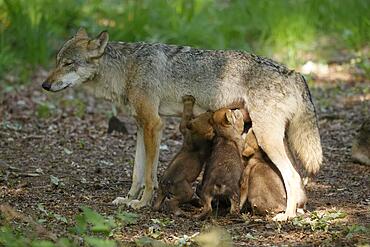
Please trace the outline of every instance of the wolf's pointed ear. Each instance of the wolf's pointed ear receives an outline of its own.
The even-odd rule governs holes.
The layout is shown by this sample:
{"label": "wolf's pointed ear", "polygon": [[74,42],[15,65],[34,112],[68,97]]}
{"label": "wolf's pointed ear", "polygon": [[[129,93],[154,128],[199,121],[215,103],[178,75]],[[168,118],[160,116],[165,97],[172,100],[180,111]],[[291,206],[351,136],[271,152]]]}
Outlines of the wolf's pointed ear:
{"label": "wolf's pointed ear", "polygon": [[233,125],[235,122],[235,117],[232,111],[230,110],[228,110],[225,115],[225,118],[226,124]]}
{"label": "wolf's pointed ear", "polygon": [[108,43],[109,37],[109,35],[107,31],[103,31],[98,35],[96,39],[90,40],[88,44],[88,48],[90,51],[90,53],[91,57],[98,57],[102,56],[106,47]]}
{"label": "wolf's pointed ear", "polygon": [[78,31],[77,32],[74,37],[80,39],[88,38],[88,35],[84,27],[80,27]]}

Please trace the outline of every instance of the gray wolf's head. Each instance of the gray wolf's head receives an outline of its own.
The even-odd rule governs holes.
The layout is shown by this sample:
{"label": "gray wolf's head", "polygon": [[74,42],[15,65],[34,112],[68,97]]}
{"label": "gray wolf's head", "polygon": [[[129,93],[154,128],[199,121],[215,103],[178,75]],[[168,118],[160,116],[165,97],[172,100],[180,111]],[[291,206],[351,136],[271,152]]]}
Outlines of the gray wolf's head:
{"label": "gray wolf's head", "polygon": [[43,82],[42,87],[46,90],[55,92],[83,83],[92,79],[97,74],[99,60],[102,56],[107,45],[109,37],[107,32],[105,30],[94,39],[90,39],[84,29],[80,28],[73,38],[64,43],[57,55],[56,62],[56,66],[50,73],[47,79]]}

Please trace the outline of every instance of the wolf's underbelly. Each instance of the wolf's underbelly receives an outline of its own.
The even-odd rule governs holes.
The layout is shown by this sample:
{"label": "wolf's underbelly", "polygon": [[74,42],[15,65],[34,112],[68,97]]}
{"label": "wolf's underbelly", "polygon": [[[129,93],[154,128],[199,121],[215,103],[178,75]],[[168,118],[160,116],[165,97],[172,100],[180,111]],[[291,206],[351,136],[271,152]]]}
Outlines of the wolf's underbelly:
{"label": "wolf's underbelly", "polygon": [[160,102],[159,109],[159,114],[163,116],[181,116],[183,109],[183,105],[181,97],[185,95],[192,95],[195,99],[195,103],[193,111],[194,115],[198,115],[208,110],[215,110],[219,109],[223,107],[228,107],[239,108],[238,103],[242,108],[245,104],[247,99],[246,98],[245,90],[241,88],[237,88],[237,90],[228,88],[222,88],[222,90],[218,89],[202,90],[194,90],[193,92],[185,91],[181,93],[177,93],[177,97],[167,97]]}
{"label": "wolf's underbelly", "polygon": [[[182,103],[174,102],[161,102],[160,106],[159,107],[159,115],[164,116],[181,116],[181,115],[183,112],[183,105]],[[198,115],[208,110],[208,109],[203,108],[198,105],[194,105],[193,111],[194,115]]]}

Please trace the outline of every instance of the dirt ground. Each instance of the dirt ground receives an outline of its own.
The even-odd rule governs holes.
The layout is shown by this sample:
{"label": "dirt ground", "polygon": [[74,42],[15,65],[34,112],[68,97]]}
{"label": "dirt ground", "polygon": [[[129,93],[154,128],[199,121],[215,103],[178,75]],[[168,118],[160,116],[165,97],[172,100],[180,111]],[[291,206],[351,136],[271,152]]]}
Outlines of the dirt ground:
{"label": "dirt ground", "polygon": [[[112,106],[109,102],[98,100],[84,94],[81,89],[69,89],[58,94],[46,93],[40,86],[46,73],[38,73],[31,83],[8,90],[4,86],[0,108],[0,204],[9,206],[36,221],[45,218],[45,213],[40,208],[41,204],[45,210],[66,217],[67,223],[49,217],[47,221],[38,221],[47,229],[58,236],[65,236],[83,204],[104,215],[113,215],[118,208],[110,203],[118,196],[125,196],[130,186],[135,150],[136,129],[134,121],[119,111],[118,117],[126,124],[129,134],[116,133],[107,135],[109,114]],[[319,116],[319,123],[325,159],[319,174],[307,186],[309,212],[315,212],[319,215],[332,212],[345,212],[344,218],[325,221],[326,229],[312,229],[313,224],[301,225],[294,221],[279,224],[274,222],[270,218],[252,217],[246,214],[239,218],[215,214],[210,220],[198,221],[192,219],[173,217],[164,212],[153,212],[148,208],[140,210],[122,209],[139,214],[139,221],[135,224],[123,227],[113,233],[112,238],[135,247],[134,240],[144,235],[157,238],[167,243],[175,243],[179,238],[196,234],[214,225],[227,230],[236,246],[274,246],[278,245],[311,246],[352,246],[360,244],[370,244],[369,232],[353,230],[362,227],[370,228],[370,167],[354,163],[350,156],[352,140],[365,117],[369,117],[370,107],[370,82],[352,81],[316,82],[310,85]],[[178,118],[168,118],[161,145],[159,177],[181,145],[181,136],[178,130]],[[151,219],[169,222],[162,225],[155,236],[151,233],[156,221]],[[191,207],[187,209],[193,211],[198,210]]]}

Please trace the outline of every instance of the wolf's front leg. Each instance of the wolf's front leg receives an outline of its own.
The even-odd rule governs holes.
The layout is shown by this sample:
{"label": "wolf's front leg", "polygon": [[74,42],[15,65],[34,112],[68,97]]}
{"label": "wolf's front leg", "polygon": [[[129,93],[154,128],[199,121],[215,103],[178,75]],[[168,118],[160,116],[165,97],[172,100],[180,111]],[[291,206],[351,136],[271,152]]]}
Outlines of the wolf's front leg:
{"label": "wolf's front leg", "polygon": [[153,107],[153,104],[146,104],[143,102],[140,107],[137,111],[137,118],[138,124],[142,126],[144,139],[145,157],[145,161],[144,178],[145,186],[143,194],[140,200],[133,200],[128,204],[134,208],[140,208],[150,204],[153,195],[154,189],[157,185],[155,184],[157,180],[156,178],[157,174],[154,174],[158,163],[159,153],[159,149],[163,125],[163,121],[158,114],[158,108]]}
{"label": "wolf's front leg", "polygon": [[138,125],[137,132],[137,139],[136,148],[135,159],[132,178],[132,184],[128,194],[126,197],[117,197],[112,203],[117,205],[124,204],[130,204],[132,200],[134,200],[138,198],[142,192],[144,188],[144,182],[145,160],[145,156],[144,135],[144,131],[142,127]]}

